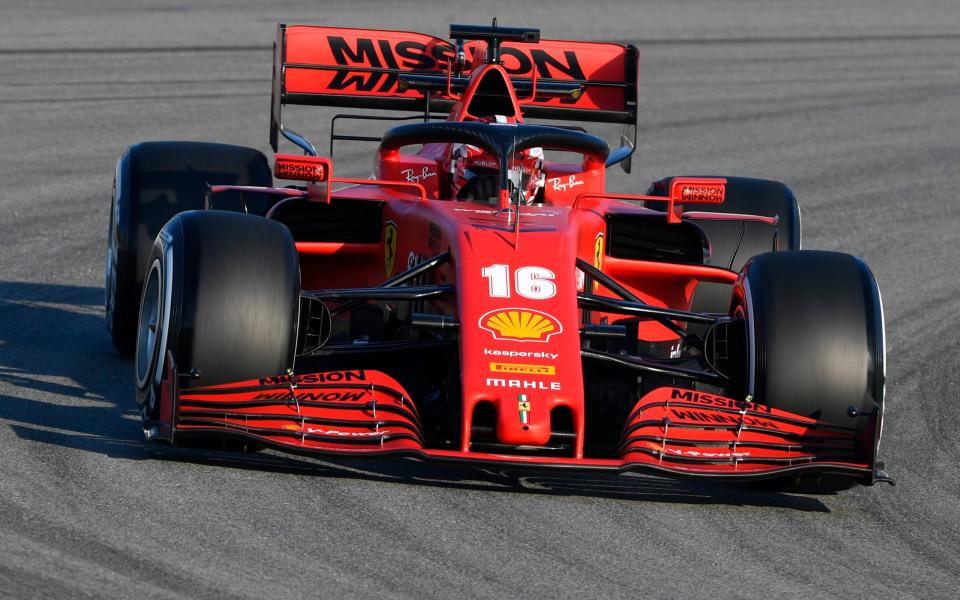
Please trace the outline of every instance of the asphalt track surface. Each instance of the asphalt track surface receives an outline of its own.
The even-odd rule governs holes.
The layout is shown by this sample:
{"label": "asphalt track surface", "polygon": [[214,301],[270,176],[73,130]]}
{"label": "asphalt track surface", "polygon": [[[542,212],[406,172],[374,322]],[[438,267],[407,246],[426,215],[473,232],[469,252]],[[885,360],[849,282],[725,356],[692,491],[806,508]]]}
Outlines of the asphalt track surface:
{"label": "asphalt track surface", "polygon": [[[461,7],[454,3],[264,2],[233,6],[210,0],[147,5],[142,1],[24,2],[0,2],[0,446],[0,597],[279,597],[563,597],[952,598],[960,587],[960,410],[957,321],[960,233],[960,3],[945,2],[749,2],[652,2],[635,5],[570,1]],[[443,35],[449,22],[484,22],[496,14],[503,24],[540,26],[546,37],[635,41],[642,52],[640,139],[633,176],[613,176],[612,189],[641,192],[651,180],[670,174],[711,173],[777,178],[793,186],[802,208],[804,247],[848,251],[871,264],[884,296],[888,337],[888,381],[882,458],[898,483],[823,496],[783,494],[741,486],[636,476],[611,477],[498,472],[393,461],[344,462],[147,447],[142,442],[133,396],[131,364],[116,357],[105,333],[102,305],[104,249],[113,166],[128,144],[147,139],[212,140],[266,148],[271,46],[276,21],[410,29]],[[286,121],[323,141],[329,112],[291,109]],[[338,173],[366,175],[371,147],[338,148]]]}

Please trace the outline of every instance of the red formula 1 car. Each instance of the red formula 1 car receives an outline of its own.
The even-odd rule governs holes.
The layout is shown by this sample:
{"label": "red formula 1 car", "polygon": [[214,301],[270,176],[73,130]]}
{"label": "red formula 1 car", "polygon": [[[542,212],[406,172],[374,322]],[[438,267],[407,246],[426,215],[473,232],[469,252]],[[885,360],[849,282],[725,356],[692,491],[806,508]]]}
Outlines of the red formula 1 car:
{"label": "red formula 1 car", "polygon": [[[194,142],[148,142],[133,146],[118,162],[109,234],[106,315],[115,347],[135,360],[137,394],[148,439],[175,442],[224,436],[297,452],[347,456],[398,456],[486,465],[608,470],[644,470],[676,475],[742,479],[778,478],[811,487],[890,480],[877,463],[884,389],[884,329],[880,294],[868,266],[848,254],[800,250],[800,217],[792,191],[779,182],[733,177],[666,177],[642,195],[606,193],[605,172],[618,163],[629,173],[637,114],[638,50],[627,44],[541,40],[538,29],[451,25],[450,41],[409,32],[280,25],[276,39],[270,140],[275,152],[282,137],[305,152],[275,155],[273,167],[254,149]],[[382,117],[339,113],[331,122],[331,155],[335,139],[379,141],[375,179],[335,178],[333,162],[282,122],[282,108],[289,103],[412,111],[379,138],[343,134],[343,121]],[[529,124],[527,119],[622,123],[623,146],[614,150],[579,127]],[[278,188],[273,177],[298,183]]]}

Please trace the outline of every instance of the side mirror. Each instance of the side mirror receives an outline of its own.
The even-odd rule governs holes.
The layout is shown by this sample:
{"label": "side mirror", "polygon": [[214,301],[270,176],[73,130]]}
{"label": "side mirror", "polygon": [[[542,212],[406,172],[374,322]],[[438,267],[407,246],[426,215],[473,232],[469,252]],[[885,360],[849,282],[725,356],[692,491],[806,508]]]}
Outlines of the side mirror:
{"label": "side mirror", "polygon": [[275,154],[274,176],[279,179],[313,182],[325,182],[331,177],[332,169],[332,163],[330,159],[325,157],[283,154]]}
{"label": "side mirror", "polygon": [[682,208],[681,204],[688,203],[713,204],[722,204],[725,199],[727,179],[723,178],[710,178],[676,177],[671,180],[669,193],[668,212],[667,218],[669,223],[679,223],[681,219]]}

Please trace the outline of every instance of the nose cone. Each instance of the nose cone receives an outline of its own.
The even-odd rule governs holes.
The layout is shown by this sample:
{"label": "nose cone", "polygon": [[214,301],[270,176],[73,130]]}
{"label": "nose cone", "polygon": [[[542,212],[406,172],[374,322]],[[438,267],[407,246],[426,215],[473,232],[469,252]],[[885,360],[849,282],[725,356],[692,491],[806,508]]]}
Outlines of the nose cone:
{"label": "nose cone", "polygon": [[560,406],[567,407],[574,416],[582,416],[583,390],[575,269],[576,233],[568,231],[568,210],[525,206],[519,220],[520,236],[514,236],[505,218],[479,218],[474,214],[463,222],[458,255],[457,283],[460,324],[464,428],[463,451],[469,451],[474,411],[479,403],[490,403],[496,411],[495,435],[501,444],[520,446],[544,446],[551,439],[551,411]]}
{"label": "nose cone", "polygon": [[541,395],[537,400],[537,393],[525,394],[516,394],[516,400],[512,400],[508,395],[501,396],[497,405],[498,418],[496,430],[496,434],[499,441],[505,444],[520,445],[546,445],[552,435],[549,411],[551,402]]}

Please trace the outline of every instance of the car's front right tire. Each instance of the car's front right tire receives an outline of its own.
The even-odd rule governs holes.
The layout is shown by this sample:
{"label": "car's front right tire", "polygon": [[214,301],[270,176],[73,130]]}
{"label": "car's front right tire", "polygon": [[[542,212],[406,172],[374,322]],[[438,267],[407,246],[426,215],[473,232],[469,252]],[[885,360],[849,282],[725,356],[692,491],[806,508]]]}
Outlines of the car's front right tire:
{"label": "car's front right tire", "polygon": [[[852,255],[822,251],[792,251],[761,254],[752,258],[743,269],[733,292],[732,315],[745,323],[748,355],[744,375],[746,391],[756,402],[810,418],[851,433],[857,462],[873,463],[882,423],[885,371],[885,349],[883,315],[880,293],[873,275],[865,263]],[[848,487],[855,481],[828,476],[801,477],[784,483],[798,491],[826,492]]]}

